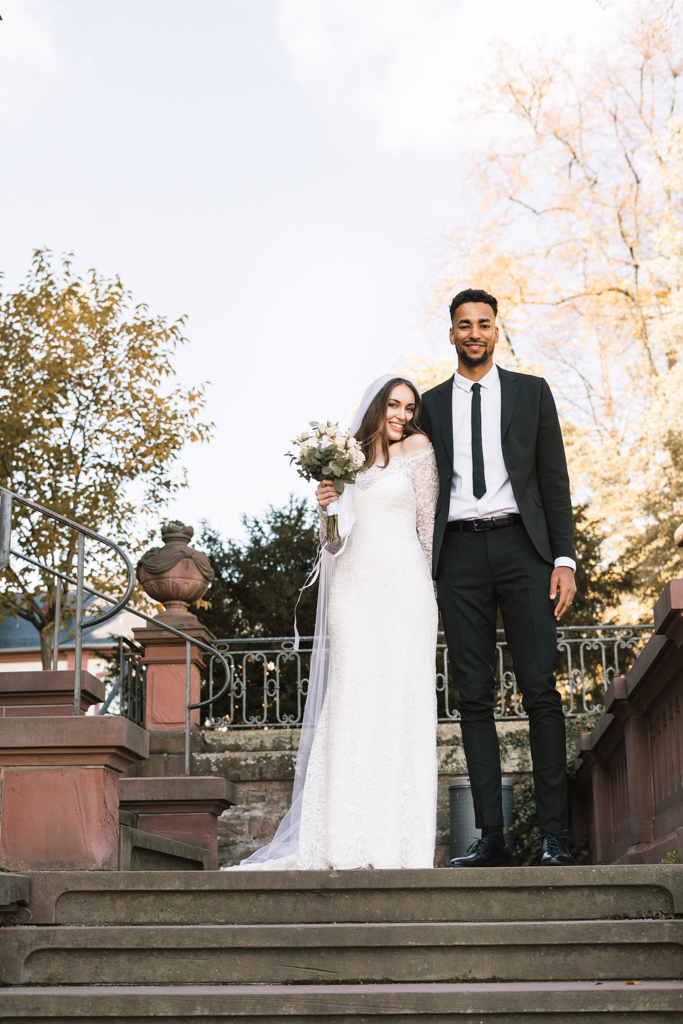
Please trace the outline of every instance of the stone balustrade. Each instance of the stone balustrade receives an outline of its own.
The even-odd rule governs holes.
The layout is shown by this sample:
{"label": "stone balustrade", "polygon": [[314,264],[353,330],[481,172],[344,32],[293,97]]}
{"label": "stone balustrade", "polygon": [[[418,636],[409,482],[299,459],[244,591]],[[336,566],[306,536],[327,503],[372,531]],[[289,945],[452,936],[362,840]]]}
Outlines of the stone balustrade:
{"label": "stone balustrade", "polygon": [[581,735],[577,743],[577,779],[590,831],[592,858],[595,863],[657,863],[667,854],[676,852],[683,861],[683,579],[676,579],[667,584],[654,609],[655,632],[627,674],[614,679],[606,691],[605,701],[606,711],[592,731]]}

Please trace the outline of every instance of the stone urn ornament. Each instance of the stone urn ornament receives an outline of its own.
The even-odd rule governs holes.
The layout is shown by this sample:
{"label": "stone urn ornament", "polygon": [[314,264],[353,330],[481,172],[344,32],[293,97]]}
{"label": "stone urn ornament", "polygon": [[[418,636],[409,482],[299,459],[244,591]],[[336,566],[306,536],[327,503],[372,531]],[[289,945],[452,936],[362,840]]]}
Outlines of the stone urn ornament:
{"label": "stone urn ornament", "polygon": [[137,564],[137,578],[148,595],[165,606],[165,616],[196,618],[188,610],[188,605],[198,600],[205,594],[215,575],[207,556],[189,546],[195,530],[179,521],[165,523],[161,528],[163,547],[152,548],[144,554]]}

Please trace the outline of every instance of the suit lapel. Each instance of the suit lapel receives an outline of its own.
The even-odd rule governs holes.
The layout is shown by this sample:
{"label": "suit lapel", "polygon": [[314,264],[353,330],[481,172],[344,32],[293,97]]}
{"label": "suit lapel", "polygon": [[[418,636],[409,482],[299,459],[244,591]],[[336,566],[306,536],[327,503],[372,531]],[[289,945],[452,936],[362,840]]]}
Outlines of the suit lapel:
{"label": "suit lapel", "polygon": [[437,410],[437,423],[443,445],[445,449],[449,465],[452,470],[453,460],[453,418],[452,405],[453,399],[452,394],[454,377],[452,377],[436,388],[436,393],[434,397]]}
{"label": "suit lapel", "polygon": [[518,376],[499,367],[498,369],[501,389],[501,440],[504,439],[509,426],[517,398],[519,387],[519,380]]}

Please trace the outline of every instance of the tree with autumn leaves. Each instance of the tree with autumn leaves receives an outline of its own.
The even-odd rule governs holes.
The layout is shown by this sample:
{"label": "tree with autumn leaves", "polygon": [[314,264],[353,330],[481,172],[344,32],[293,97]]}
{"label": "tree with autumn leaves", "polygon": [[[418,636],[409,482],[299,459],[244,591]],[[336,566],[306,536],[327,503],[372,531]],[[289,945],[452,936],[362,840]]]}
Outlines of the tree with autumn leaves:
{"label": "tree with autumn leaves", "polygon": [[[174,323],[150,314],[145,305],[135,304],[119,278],[105,279],[92,269],[84,278],[77,275],[68,256],[56,264],[48,251],[38,250],[22,288],[0,297],[0,484],[123,544],[130,552],[143,548],[150,538],[141,527],[147,514],[155,516],[185,479],[178,465],[179,452],[187,442],[208,440],[212,425],[201,421],[205,386],[186,388],[173,383],[173,351],[184,342],[182,319]],[[43,668],[49,668],[54,631],[55,579],[13,558],[0,583],[0,613],[27,619],[40,633]],[[75,573],[76,534],[14,503],[13,548],[71,577]],[[88,578],[101,588],[115,594],[121,588],[121,564],[88,542]],[[138,543],[131,543],[131,527],[137,525]],[[72,598],[67,591],[64,609]]]}
{"label": "tree with autumn leaves", "polygon": [[477,139],[489,124],[491,142],[473,146],[465,188],[473,215],[447,235],[447,257],[429,300],[430,314],[443,318],[452,295],[464,286],[484,287],[499,298],[500,362],[509,368],[544,374],[552,384],[561,412],[574,493],[587,525],[602,535],[603,559],[629,575],[645,616],[665,582],[683,570],[683,552],[673,541],[674,530],[683,520],[683,114],[680,85],[683,62],[682,4],[656,0],[640,7],[610,51],[579,67],[568,54],[549,52],[540,46],[523,56],[503,46],[476,97]]}

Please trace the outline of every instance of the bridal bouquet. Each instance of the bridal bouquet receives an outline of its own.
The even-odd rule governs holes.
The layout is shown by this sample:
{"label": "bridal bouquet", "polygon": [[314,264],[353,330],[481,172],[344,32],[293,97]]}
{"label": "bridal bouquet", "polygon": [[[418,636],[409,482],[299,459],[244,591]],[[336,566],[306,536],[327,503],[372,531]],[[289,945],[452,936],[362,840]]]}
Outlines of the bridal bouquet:
{"label": "bridal bouquet", "polygon": [[[354,483],[357,473],[363,466],[365,458],[355,437],[342,431],[337,424],[328,423],[324,424],[313,421],[309,424],[313,430],[304,432],[291,442],[299,447],[299,454],[286,453],[298,467],[298,474],[308,481],[313,480],[320,482],[330,480],[339,496],[343,493],[345,485]],[[339,539],[337,515],[327,515],[326,534],[328,544]]]}

